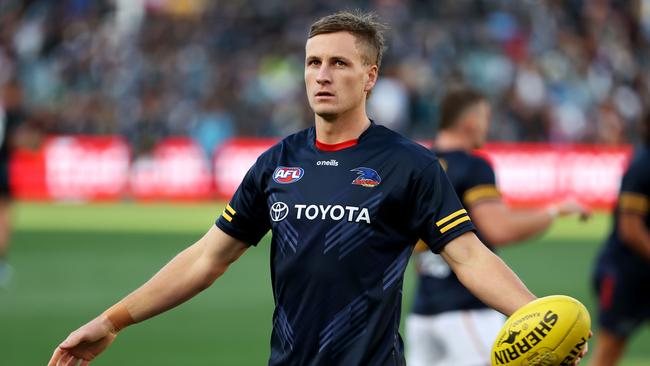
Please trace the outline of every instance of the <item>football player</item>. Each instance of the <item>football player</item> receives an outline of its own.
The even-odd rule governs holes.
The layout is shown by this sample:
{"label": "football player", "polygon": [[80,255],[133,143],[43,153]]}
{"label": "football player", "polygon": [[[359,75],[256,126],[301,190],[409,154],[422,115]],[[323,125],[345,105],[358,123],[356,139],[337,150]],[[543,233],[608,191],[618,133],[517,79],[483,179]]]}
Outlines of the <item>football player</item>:
{"label": "football player", "polygon": [[[503,202],[496,186],[494,171],[486,160],[473,154],[473,150],[482,147],[486,139],[490,117],[490,106],[485,96],[473,90],[464,88],[453,90],[447,94],[441,104],[441,115],[440,128],[434,144],[434,149],[456,192],[477,228],[481,240],[490,248],[517,243],[543,233],[557,217],[575,214],[588,215],[587,209],[572,200],[543,209],[512,209]],[[505,320],[504,315],[492,309],[468,290],[443,258],[431,251],[422,242],[416,248],[416,266],[418,273],[418,283],[412,311],[407,320],[408,366],[474,366],[490,364],[490,351],[492,344]]]}
{"label": "football player", "polygon": [[0,90],[0,289],[9,286],[13,275],[13,270],[8,260],[11,231],[11,214],[12,194],[10,184],[10,171],[9,166],[14,148],[19,145],[25,145],[24,129],[20,130],[26,117],[22,107],[22,92],[17,81],[13,80],[5,86],[4,90]]}
{"label": "football player", "polygon": [[184,302],[209,286],[248,249],[255,246],[271,229],[271,279],[275,303],[269,365],[404,365],[403,345],[398,332],[399,325],[403,274],[415,243],[421,237],[433,251],[440,253],[464,284],[486,303],[507,315],[535,298],[512,271],[477,239],[472,224],[435,156],[426,149],[371,121],[365,113],[366,100],[377,80],[384,44],[381,26],[372,15],[343,12],[324,17],[312,24],[307,41],[304,74],[308,101],[315,114],[315,126],[285,138],[259,157],[216,222],[200,240],[180,253],[145,284],[93,320],[72,333],[55,350],[49,365],[86,364],[104,350],[124,327],[156,315]]}
{"label": "football player", "polygon": [[643,122],[645,140],[643,145],[639,147],[629,167],[623,177],[617,204],[614,213],[613,229],[601,251],[595,267],[594,280],[596,291],[599,296],[599,331],[594,355],[590,364],[594,366],[615,366],[622,355],[628,339],[650,316],[650,114],[647,114]]}

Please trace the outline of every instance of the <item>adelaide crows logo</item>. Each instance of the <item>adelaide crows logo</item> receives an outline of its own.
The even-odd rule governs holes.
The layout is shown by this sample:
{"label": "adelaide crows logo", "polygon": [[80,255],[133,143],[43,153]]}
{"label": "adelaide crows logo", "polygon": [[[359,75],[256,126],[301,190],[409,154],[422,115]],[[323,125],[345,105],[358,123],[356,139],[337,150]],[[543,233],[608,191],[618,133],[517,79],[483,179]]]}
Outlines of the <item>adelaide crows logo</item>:
{"label": "adelaide crows logo", "polygon": [[374,170],[369,168],[364,167],[360,167],[350,170],[358,174],[356,179],[351,184],[367,187],[375,187],[381,183],[381,178],[378,173]]}

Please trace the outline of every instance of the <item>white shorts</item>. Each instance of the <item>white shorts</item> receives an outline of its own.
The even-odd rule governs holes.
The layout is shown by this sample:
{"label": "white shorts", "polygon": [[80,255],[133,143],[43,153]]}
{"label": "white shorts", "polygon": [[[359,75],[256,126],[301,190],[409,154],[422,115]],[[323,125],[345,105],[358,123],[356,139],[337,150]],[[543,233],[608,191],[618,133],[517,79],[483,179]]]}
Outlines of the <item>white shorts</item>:
{"label": "white shorts", "polygon": [[492,345],[506,319],[504,315],[492,309],[455,311],[429,316],[410,314],[406,320],[407,360],[407,366],[481,366],[490,365],[490,353]]}

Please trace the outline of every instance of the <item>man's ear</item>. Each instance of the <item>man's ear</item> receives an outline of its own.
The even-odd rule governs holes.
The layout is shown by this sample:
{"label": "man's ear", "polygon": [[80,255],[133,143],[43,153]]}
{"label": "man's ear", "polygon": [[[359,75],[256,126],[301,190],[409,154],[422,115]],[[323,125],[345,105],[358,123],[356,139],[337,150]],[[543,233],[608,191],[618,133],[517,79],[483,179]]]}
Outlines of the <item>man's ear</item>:
{"label": "man's ear", "polygon": [[376,65],[372,65],[368,68],[366,76],[368,76],[367,77],[364,88],[364,91],[368,92],[373,88],[377,81],[378,77],[378,66]]}

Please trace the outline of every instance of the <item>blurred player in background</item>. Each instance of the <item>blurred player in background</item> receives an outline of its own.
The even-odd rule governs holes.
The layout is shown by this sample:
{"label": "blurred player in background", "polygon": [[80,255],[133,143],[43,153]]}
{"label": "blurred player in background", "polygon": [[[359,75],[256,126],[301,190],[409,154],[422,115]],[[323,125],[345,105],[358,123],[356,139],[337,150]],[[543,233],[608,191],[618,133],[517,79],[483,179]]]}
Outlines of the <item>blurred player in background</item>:
{"label": "blurred player in background", "polygon": [[605,366],[616,365],[622,354],[628,339],[650,316],[650,112],[643,121],[644,143],[637,151],[623,178],[614,215],[613,229],[597,260],[594,277],[595,290],[599,296],[599,330],[595,352],[591,362],[591,366]]}
{"label": "blurred player in background", "polygon": [[[482,146],[486,141],[490,116],[490,105],[483,95],[471,89],[455,89],[442,100],[440,129],[434,144],[434,149],[454,188],[477,228],[481,239],[489,248],[517,243],[543,233],[557,217],[578,214],[586,217],[588,213],[585,208],[572,200],[544,209],[512,209],[503,202],[496,186],[494,171],[486,160],[471,153]],[[420,242],[416,248],[416,266],[418,273],[418,283],[412,311],[407,320],[408,366],[476,366],[489,364],[491,346],[505,320],[502,314],[490,308],[466,289],[444,260]]]}
{"label": "blurred player in background", "polygon": [[8,257],[11,229],[11,215],[10,211],[11,201],[11,197],[9,173],[9,163],[12,149],[17,142],[18,133],[17,135],[18,127],[24,119],[21,107],[21,89],[16,81],[7,83],[0,93],[0,287],[7,287],[12,277],[13,270],[8,261]]}

